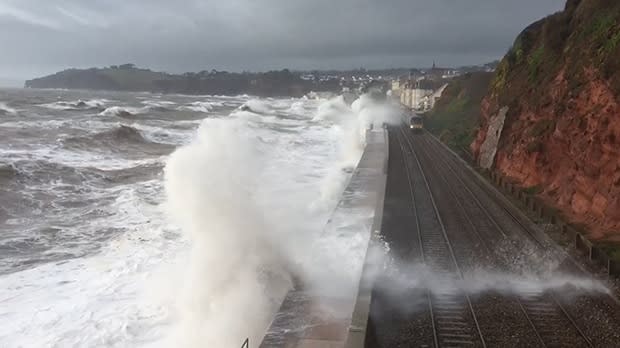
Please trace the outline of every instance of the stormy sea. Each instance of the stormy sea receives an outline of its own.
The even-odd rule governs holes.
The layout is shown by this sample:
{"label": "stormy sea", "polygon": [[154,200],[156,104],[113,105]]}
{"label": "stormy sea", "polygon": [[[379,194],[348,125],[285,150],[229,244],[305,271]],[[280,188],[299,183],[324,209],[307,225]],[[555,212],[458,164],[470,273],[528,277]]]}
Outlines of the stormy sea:
{"label": "stormy sea", "polygon": [[[296,272],[331,258],[359,260],[365,251],[354,241],[330,242],[331,251],[322,255],[311,246],[321,245],[321,232],[364,149],[364,129],[375,120],[369,119],[369,108],[378,107],[362,97],[350,104],[343,97],[321,98],[317,97],[260,99],[249,96],[197,96],[51,90],[0,90],[0,347],[217,347],[240,346],[245,338],[260,339]],[[351,271],[342,269],[342,279]],[[375,109],[372,117],[382,114]]]}

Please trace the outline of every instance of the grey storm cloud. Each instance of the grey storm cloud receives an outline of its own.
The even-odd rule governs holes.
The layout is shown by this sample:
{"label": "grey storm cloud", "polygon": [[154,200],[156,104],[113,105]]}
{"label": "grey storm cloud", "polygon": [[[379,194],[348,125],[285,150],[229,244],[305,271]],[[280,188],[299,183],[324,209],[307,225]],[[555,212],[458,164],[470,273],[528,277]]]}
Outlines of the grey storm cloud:
{"label": "grey storm cloud", "polygon": [[100,66],[130,62],[139,65],[172,72],[194,71],[206,69],[261,70],[286,67],[303,69],[326,68],[428,66],[435,58],[441,65],[454,65],[480,63],[500,57],[526,25],[549,14],[562,9],[565,0],[253,0],[0,0],[0,75],[26,78],[72,66],[79,67]]}

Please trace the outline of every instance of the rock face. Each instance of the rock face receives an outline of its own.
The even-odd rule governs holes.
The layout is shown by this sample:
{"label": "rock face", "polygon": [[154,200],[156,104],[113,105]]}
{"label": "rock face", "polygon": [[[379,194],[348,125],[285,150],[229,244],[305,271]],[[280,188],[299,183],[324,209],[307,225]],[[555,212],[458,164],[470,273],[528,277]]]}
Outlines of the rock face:
{"label": "rock face", "polygon": [[[569,0],[564,11],[531,25],[520,34],[513,47],[499,65],[488,94],[483,101],[481,124],[471,149],[481,165],[494,168],[525,188],[530,188],[551,206],[555,207],[572,222],[585,225],[591,233],[590,238],[620,242],[620,2],[611,0]],[[500,132],[495,159],[490,154],[488,143],[494,143],[497,128]],[[505,107],[509,107],[503,127],[498,124],[497,117]]]}
{"label": "rock face", "polygon": [[508,111],[508,107],[504,107],[495,115],[491,116],[488,120],[486,130],[486,134],[484,134],[484,140],[480,146],[478,157],[480,166],[486,169],[490,169],[493,164],[502,132],[504,127],[506,116]]}

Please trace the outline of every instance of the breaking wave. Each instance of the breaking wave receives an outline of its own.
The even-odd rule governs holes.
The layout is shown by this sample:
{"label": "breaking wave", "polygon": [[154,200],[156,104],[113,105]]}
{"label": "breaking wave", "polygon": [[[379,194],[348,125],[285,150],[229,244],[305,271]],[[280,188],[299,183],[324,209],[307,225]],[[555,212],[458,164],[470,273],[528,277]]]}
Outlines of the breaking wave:
{"label": "breaking wave", "polygon": [[305,103],[301,101],[297,101],[299,102],[295,102],[288,108],[287,112],[295,114],[302,115],[306,113]]}
{"label": "breaking wave", "polygon": [[263,101],[255,99],[251,99],[244,103],[244,104],[238,108],[243,111],[247,111],[259,114],[268,115],[273,115],[276,113],[269,104]]}
{"label": "breaking wave", "polygon": [[149,143],[142,135],[139,130],[130,126],[124,125],[119,125],[119,126],[111,130],[101,132],[96,134],[92,137],[93,139],[108,140],[118,141],[122,142],[143,143]]}
{"label": "breaking wave", "polygon": [[177,103],[163,101],[144,101],[145,106],[141,107],[117,106],[112,106],[105,109],[98,114],[101,116],[114,116],[118,117],[127,118],[151,112],[162,112],[162,113],[176,110],[180,109],[172,107]]}
{"label": "breaking wave", "polygon": [[[280,120],[273,113],[274,108],[262,101],[248,101],[241,110],[234,111],[228,119],[206,119],[201,125],[194,143],[176,150],[170,157],[164,170],[167,204],[170,214],[192,242],[192,256],[185,268],[187,273],[176,297],[179,302],[176,309],[179,320],[169,339],[170,345],[189,347],[226,347],[240,345],[244,338],[249,337],[250,341],[259,342],[282,298],[291,285],[292,278],[301,277],[321,288],[326,286],[318,283],[330,277],[318,275],[326,271],[322,262],[316,262],[317,255],[306,248],[313,236],[298,232],[300,227],[288,219],[300,215],[308,215],[309,211],[329,211],[335,206],[350,173],[341,169],[357,164],[363,150],[364,139],[361,135],[360,126],[365,110],[371,107],[370,103],[357,104],[354,111],[339,98],[325,102],[330,112],[339,113],[331,118],[320,131],[341,142],[333,173],[325,176],[324,192],[317,190],[314,203],[271,211],[268,204],[260,203],[260,187],[269,185],[262,171],[269,165],[263,153],[271,153],[273,143],[256,135],[253,123],[258,118]],[[341,256],[346,259],[350,250],[343,250]],[[339,268],[337,276],[344,276],[345,270]],[[326,259],[328,255],[321,255],[318,259]]]}
{"label": "breaking wave", "polygon": [[17,111],[13,108],[9,107],[6,103],[0,102],[0,115],[16,115],[17,113]]}
{"label": "breaking wave", "polygon": [[109,107],[98,114],[101,116],[108,116],[129,117],[149,111],[149,107],[135,108],[137,107],[130,107],[112,106],[114,107]]}
{"label": "breaking wave", "polygon": [[261,170],[260,157],[255,140],[243,120],[217,119],[208,119],[203,122],[193,143],[176,151],[168,160],[165,170],[165,185],[170,213],[192,242],[191,264],[187,268],[186,284],[180,289],[178,309],[181,320],[169,339],[170,346],[197,347],[232,347],[240,345],[246,336],[255,342],[260,340],[275,308],[277,300],[290,287],[290,277],[286,269],[286,261],[278,247],[277,227],[265,219],[266,212],[256,200],[256,192],[260,185],[257,179]]}
{"label": "breaking wave", "polygon": [[191,103],[190,104],[179,107],[178,110],[185,110],[197,112],[207,113],[211,111],[216,107],[222,106],[225,104],[218,102],[204,102],[199,101]]}
{"label": "breaking wave", "polygon": [[143,104],[154,107],[162,107],[166,108],[177,104],[177,103],[171,101],[151,100],[146,100],[141,102]]}
{"label": "breaking wave", "polygon": [[166,154],[174,149],[173,145],[159,143],[148,139],[136,128],[126,125],[121,124],[114,128],[87,136],[69,137],[62,142],[69,147],[84,150],[91,150],[92,147],[124,152],[127,151],[138,151],[143,153]]}
{"label": "breaking wave", "polygon": [[84,101],[83,100],[71,101],[58,101],[53,103],[43,104],[41,106],[49,109],[58,110],[77,110],[94,109],[98,109],[103,108],[105,104],[109,102],[109,100],[103,99],[92,99]]}
{"label": "breaking wave", "polygon": [[347,104],[342,96],[339,96],[328,100],[320,104],[318,108],[317,112],[313,120],[316,121],[326,121],[339,122],[345,119],[353,117],[352,109]]}
{"label": "breaking wave", "polygon": [[38,159],[36,160],[20,160],[10,164],[4,164],[0,165],[0,182],[12,180],[17,177],[19,178],[19,183],[24,183],[30,185],[38,185],[52,182],[59,184],[78,185],[86,181],[103,185],[130,184],[151,179],[156,176],[163,168],[163,163],[159,162],[147,162],[120,169],[102,169],[90,166],[86,167],[79,167],[47,160]]}

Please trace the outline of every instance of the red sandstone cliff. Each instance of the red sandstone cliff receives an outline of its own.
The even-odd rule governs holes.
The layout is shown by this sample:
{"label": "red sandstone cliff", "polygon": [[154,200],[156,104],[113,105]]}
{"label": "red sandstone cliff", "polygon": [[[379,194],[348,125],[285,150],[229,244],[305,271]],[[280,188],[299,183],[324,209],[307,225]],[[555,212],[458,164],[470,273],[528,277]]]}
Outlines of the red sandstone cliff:
{"label": "red sandstone cliff", "polygon": [[[530,188],[551,206],[555,207],[570,221],[588,226],[592,239],[620,241],[620,0],[570,0],[563,11],[536,23],[524,30],[498,68],[489,92],[482,104],[481,126],[471,148],[478,159],[492,157],[491,166],[504,175],[513,179],[523,187]],[[498,120],[499,110],[507,106],[508,112],[501,124]],[[490,148],[497,151],[493,158]],[[500,138],[493,142],[493,135]],[[497,123],[501,126],[498,134]]]}

